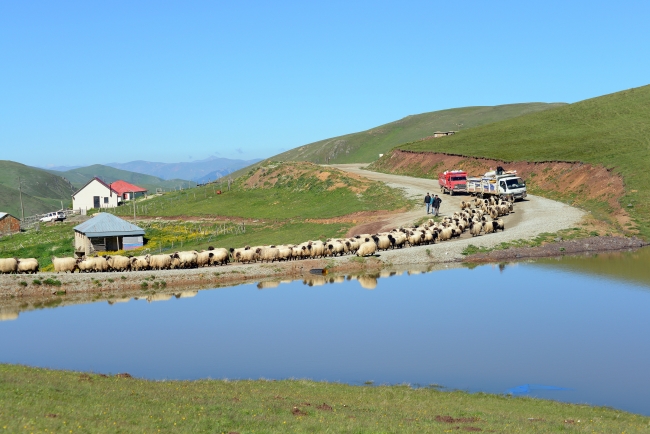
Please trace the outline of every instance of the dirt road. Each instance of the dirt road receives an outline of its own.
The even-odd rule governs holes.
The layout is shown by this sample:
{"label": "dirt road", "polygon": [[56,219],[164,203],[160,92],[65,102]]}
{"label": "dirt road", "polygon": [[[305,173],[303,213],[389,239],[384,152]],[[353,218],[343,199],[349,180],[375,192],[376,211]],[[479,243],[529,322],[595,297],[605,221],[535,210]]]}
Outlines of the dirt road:
{"label": "dirt road", "polygon": [[[429,246],[427,255],[432,262],[447,262],[463,258],[461,252],[470,244],[491,248],[503,242],[533,238],[542,233],[551,233],[576,226],[585,215],[584,211],[559,202],[536,196],[529,195],[527,200],[515,202],[515,212],[503,218],[506,225],[506,231],[472,238],[468,232],[458,240]],[[383,231],[410,224],[420,218],[426,216],[426,210],[423,200],[426,193],[438,194],[443,200],[440,210],[441,216],[449,216],[460,209],[460,201],[465,200],[470,196],[458,195],[441,195],[437,180],[433,180],[381,173],[364,170],[365,164],[341,164],[333,167],[374,180],[384,182],[392,187],[403,189],[407,197],[417,199],[421,204],[417,209],[402,213],[389,215],[372,226],[368,223],[354,228],[354,232],[363,233],[367,227],[377,228],[376,231]],[[421,255],[423,249],[406,249],[402,253],[382,252],[386,256],[396,255],[392,263],[419,263],[423,258],[409,258],[410,253]]]}

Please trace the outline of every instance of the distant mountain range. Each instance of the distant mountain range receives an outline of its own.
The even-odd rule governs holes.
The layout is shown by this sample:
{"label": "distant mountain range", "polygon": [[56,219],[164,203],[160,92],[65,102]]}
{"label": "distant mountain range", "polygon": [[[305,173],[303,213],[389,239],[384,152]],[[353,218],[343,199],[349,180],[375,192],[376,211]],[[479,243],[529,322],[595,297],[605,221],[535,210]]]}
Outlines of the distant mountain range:
{"label": "distant mountain range", "polygon": [[235,171],[261,161],[261,159],[247,160],[242,160],[214,157],[210,157],[206,159],[189,162],[170,163],[152,162],[139,160],[125,163],[108,163],[105,165],[118,169],[155,176],[165,180],[177,178],[190,180],[200,184],[214,180],[227,175]]}

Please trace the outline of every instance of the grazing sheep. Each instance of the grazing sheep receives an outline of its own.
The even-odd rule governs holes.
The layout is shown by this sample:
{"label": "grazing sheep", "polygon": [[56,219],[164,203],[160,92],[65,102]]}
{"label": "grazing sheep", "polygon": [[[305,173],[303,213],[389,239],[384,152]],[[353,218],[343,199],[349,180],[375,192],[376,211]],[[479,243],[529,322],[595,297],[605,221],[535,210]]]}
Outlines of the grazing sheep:
{"label": "grazing sheep", "polygon": [[146,256],[141,256],[131,257],[130,259],[131,265],[131,269],[136,271],[140,271],[147,270],[150,268],[149,262],[150,256],[148,255],[144,255]]}
{"label": "grazing sheep", "polygon": [[492,222],[494,230],[495,233],[497,230],[501,230],[504,231],[505,229],[505,224],[503,220],[504,219],[497,219]]}
{"label": "grazing sheep", "polygon": [[212,256],[213,258],[214,254],[211,250],[207,251],[198,252],[197,259],[197,265],[200,269],[200,267],[210,266],[212,261]]}
{"label": "grazing sheep", "polygon": [[229,253],[227,249],[223,248],[217,248],[213,250],[214,255],[212,258],[212,264],[216,264],[221,265],[227,264],[229,261]]}
{"label": "grazing sheep", "polygon": [[36,258],[27,258],[25,259],[18,259],[18,266],[17,271],[20,273],[36,274],[39,270],[39,264]]}
{"label": "grazing sheep", "polygon": [[454,233],[452,228],[450,227],[446,227],[448,228],[445,228],[439,232],[438,237],[439,241],[446,241],[451,239]]}
{"label": "grazing sheep", "polygon": [[410,246],[413,246],[421,244],[424,238],[424,234],[422,232],[418,231],[410,231],[408,234],[408,242]]}
{"label": "grazing sheep", "polygon": [[405,244],[407,241],[407,235],[402,232],[396,232],[392,234],[392,235],[394,239],[394,247],[401,248],[403,248]]}
{"label": "grazing sheep", "polygon": [[131,267],[130,258],[124,256],[117,255],[113,256],[107,256],[105,257],[108,263],[109,270],[114,271],[129,271]]}
{"label": "grazing sheep", "polygon": [[393,247],[393,243],[394,239],[392,235],[385,235],[381,234],[383,235],[376,235],[371,238],[375,241],[378,250],[386,250],[392,247]]}
{"label": "grazing sheep", "polygon": [[3,258],[1,259],[0,260],[0,273],[7,274],[12,273],[16,273],[18,269],[18,260],[15,258]]}
{"label": "grazing sheep", "polygon": [[62,258],[52,257],[52,262],[56,273],[62,272],[67,273],[67,272],[74,273],[75,270],[79,270],[78,263],[79,265],[80,260],[76,258],[68,258],[70,257]]}
{"label": "grazing sheep", "polygon": [[196,268],[198,265],[198,251],[182,251],[180,252],[175,252],[174,257],[172,263],[175,268],[182,268],[186,269],[191,268]]}
{"label": "grazing sheep", "polygon": [[173,254],[160,254],[158,255],[151,255],[149,258],[149,265],[150,269],[155,270],[170,269],[172,266]]}
{"label": "grazing sheep", "polygon": [[245,262],[247,263],[254,262],[258,259],[256,251],[249,246],[247,246],[244,248],[235,249],[231,248],[231,254],[234,262]]}
{"label": "grazing sheep", "polygon": [[362,243],[356,253],[357,256],[361,257],[370,256],[375,254],[377,249],[377,246],[373,240],[372,242],[370,238],[365,238],[366,241]]}
{"label": "grazing sheep", "polygon": [[279,249],[273,245],[268,247],[260,247],[255,250],[261,262],[273,262],[279,259]]}
{"label": "grazing sheep", "polygon": [[87,257],[82,260],[78,265],[80,272],[104,272],[108,270],[108,264],[105,257]]}
{"label": "grazing sheep", "polygon": [[360,244],[359,240],[355,238],[349,238],[346,242],[346,243],[349,253],[354,254],[358,251]]}
{"label": "grazing sheep", "polygon": [[344,254],[345,250],[345,246],[342,242],[335,240],[334,241],[330,241],[326,246],[326,252],[327,256],[339,256]]}

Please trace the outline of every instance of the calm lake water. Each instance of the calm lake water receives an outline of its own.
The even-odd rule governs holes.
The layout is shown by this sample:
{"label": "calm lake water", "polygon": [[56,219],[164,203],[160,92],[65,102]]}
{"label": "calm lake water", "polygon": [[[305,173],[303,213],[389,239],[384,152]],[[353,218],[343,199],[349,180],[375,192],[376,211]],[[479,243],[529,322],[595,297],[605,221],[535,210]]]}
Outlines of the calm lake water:
{"label": "calm lake water", "polygon": [[173,298],[164,302],[131,301],[109,305],[105,302],[22,312],[17,320],[0,322],[0,362],[105,373],[128,372],[135,376],[155,379],[240,378],[305,378],[359,384],[409,383],[415,386],[441,385],[451,389],[500,393],[525,384],[563,387],[570,390],[533,390],[531,396],[608,406],[650,415],[650,249],[640,252],[545,260],[501,266],[489,265],[379,278],[353,279],[321,286],[316,279],[311,287],[298,280],[272,288],[260,289],[254,284],[202,291],[192,298]]}

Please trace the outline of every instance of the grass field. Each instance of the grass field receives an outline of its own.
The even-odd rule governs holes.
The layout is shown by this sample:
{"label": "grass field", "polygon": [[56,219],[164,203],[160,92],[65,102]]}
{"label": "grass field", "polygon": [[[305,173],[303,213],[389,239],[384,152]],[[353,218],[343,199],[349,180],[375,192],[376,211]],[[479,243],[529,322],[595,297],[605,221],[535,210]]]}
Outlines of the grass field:
{"label": "grass field", "polygon": [[[362,211],[391,210],[411,207],[411,202],[404,198],[401,192],[376,182],[351,177],[337,170],[326,170],[308,163],[275,163],[251,172],[249,177],[238,180],[230,190],[217,195],[214,185],[183,190],[137,201],[108,211],[133,222],[133,206],[137,207],[135,224],[144,229],[147,242],[144,248],[129,252],[135,254],[198,249],[205,249],[209,246],[230,248],[251,245],[285,244],[344,236],[353,223],[346,222],[311,222],[306,220],[330,219]],[[38,231],[32,230],[0,239],[0,257],[36,257],[43,271],[51,271],[51,256],[69,256],[73,255],[74,223],[64,222],[52,224],[43,224]],[[170,217],[170,219],[156,219],[156,217]],[[197,217],[190,222],[188,216]]]}
{"label": "grass field", "polygon": [[[145,230],[147,243],[142,249],[117,252],[122,255],[168,252],[183,250],[203,250],[210,246],[228,248],[249,245],[294,244],[309,240],[343,237],[352,224],[348,223],[323,224],[292,220],[272,221],[263,221],[247,224],[242,227],[241,222],[235,221],[186,222],[181,220],[163,221],[148,220],[136,223]],[[74,223],[58,223],[42,226],[39,231],[32,230],[0,239],[0,257],[38,258],[41,271],[53,271],[51,264],[51,256],[70,257],[74,252],[73,244],[74,240],[73,229]]]}
{"label": "grass field", "polygon": [[[163,216],[216,216],[279,220],[296,219],[322,219],[336,217],[362,211],[393,210],[412,206],[399,191],[385,186],[381,183],[351,177],[335,169],[325,169],[310,163],[279,163],[275,162],[252,171],[245,177],[238,179],[228,192],[227,185],[220,195],[215,193],[221,187],[219,183],[170,193],[138,202],[136,212],[148,217]],[[119,216],[133,216],[133,203],[110,211]]]}
{"label": "grass field", "polygon": [[127,432],[249,433],[324,432],[347,433],[430,432],[434,433],[475,431],[492,432],[530,432],[641,433],[650,430],[650,418],[605,408],[566,404],[548,401],[455,391],[447,392],[431,387],[414,389],[406,386],[357,386],[296,380],[272,381],[147,381],[133,378],[31,368],[12,365],[0,365],[0,429],[6,432],[29,432],[104,433]]}
{"label": "grass field", "polygon": [[650,238],[650,132],[650,86],[644,86],[548,110],[469,129],[450,137],[406,144],[398,147],[407,150],[441,152],[511,161],[557,161],[580,162],[602,165],[621,175],[625,181],[626,194],[620,198],[620,205],[628,211],[638,227],[641,235],[646,239]]}
{"label": "grass field", "polygon": [[352,163],[364,163],[371,162],[377,159],[379,154],[387,152],[396,145],[432,136],[434,132],[441,131],[462,130],[506,119],[563,105],[564,104],[529,103],[494,106],[468,107],[451,109],[412,115],[399,120],[364,131],[327,139],[302,146],[272,157],[274,160],[287,161],[309,161],[322,164],[328,162],[333,164]]}

